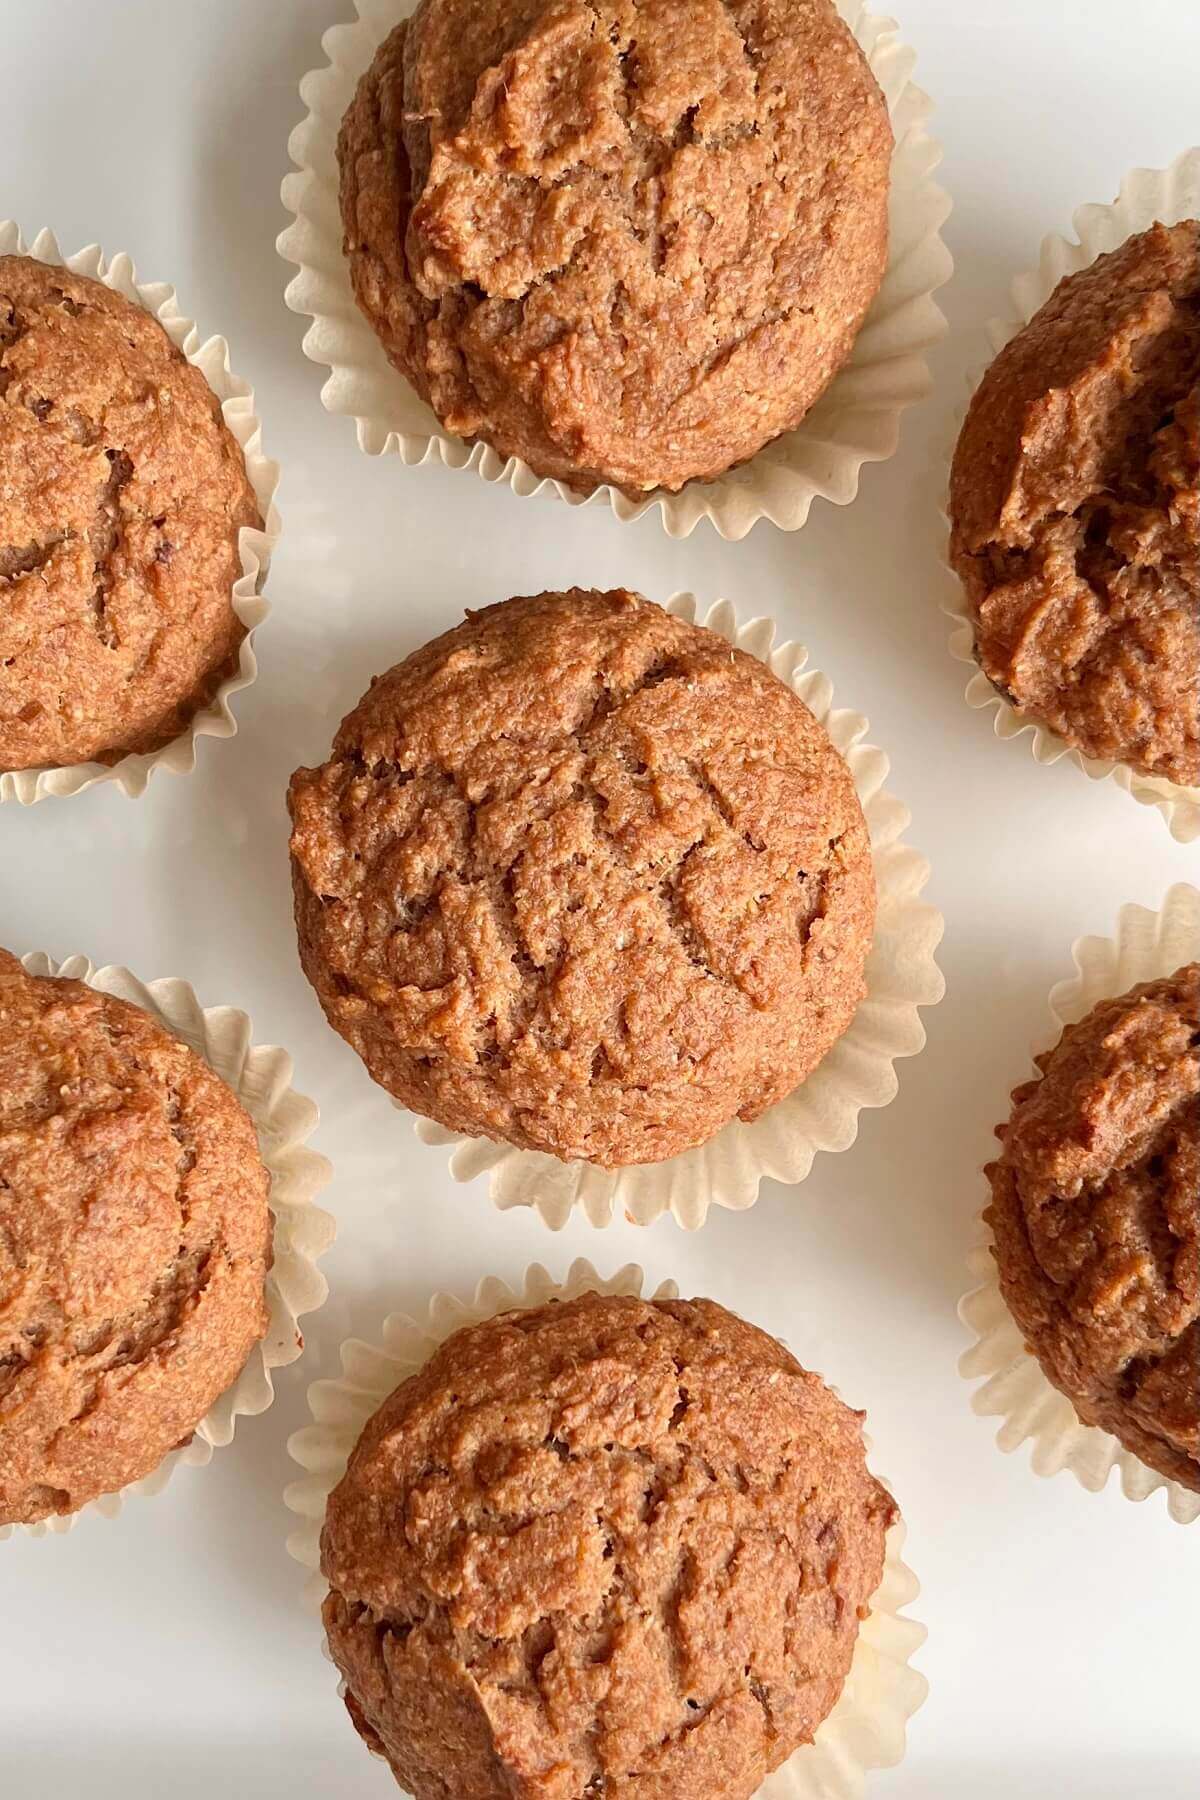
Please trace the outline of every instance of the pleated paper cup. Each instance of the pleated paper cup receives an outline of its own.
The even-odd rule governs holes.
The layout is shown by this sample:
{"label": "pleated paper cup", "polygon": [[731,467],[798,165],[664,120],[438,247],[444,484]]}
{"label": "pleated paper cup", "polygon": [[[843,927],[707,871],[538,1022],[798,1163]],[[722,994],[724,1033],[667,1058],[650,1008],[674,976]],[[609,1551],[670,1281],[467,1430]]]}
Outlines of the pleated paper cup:
{"label": "pleated paper cup", "polygon": [[[1137,169],[1127,176],[1113,205],[1086,205],[1074,214],[1075,241],[1051,234],[1044,239],[1038,266],[1013,278],[1011,314],[1007,319],[989,321],[986,334],[994,357],[1032,318],[1064,278],[1088,267],[1098,258],[1159,221],[1167,225],[1200,216],[1200,147],[1187,151],[1165,170]],[[1092,780],[1110,779],[1141,803],[1158,807],[1175,839],[1188,844],[1200,837],[1200,789],[1136,772],[1124,764],[1088,757],[1041,723],[1017,711],[978,668],[974,652],[975,636],[964,589],[947,558],[943,610],[953,621],[950,645],[953,656],[973,670],[964,695],[975,710],[993,709],[995,736],[1003,741],[1028,736],[1035,761],[1051,765],[1066,756]],[[968,386],[973,394],[988,365],[984,363],[973,372]],[[955,443],[966,415],[965,405],[956,420]],[[954,448],[952,442],[946,456],[947,472]]]}
{"label": "pleated paper cup", "polygon": [[132,259],[124,251],[107,258],[95,244],[65,257],[52,231],[43,229],[28,246],[15,222],[0,220],[0,256],[22,255],[100,282],[154,316],[187,361],[197,368],[221,403],[222,416],[241,449],[264,529],[242,528],[239,541],[241,573],[232,589],[232,607],[248,631],[240,647],[237,669],[221,683],[212,699],[194,715],[183,734],[155,752],[127,755],[111,766],[97,761],[0,773],[0,802],[13,800],[26,806],[50,796],[70,796],[103,782],[114,781],[131,798],[141,797],[155,771],[163,769],[182,775],[195,767],[198,738],[230,738],[237,733],[231,698],[254,681],[258,672],[252,638],[270,610],[261,595],[282,524],[275,503],[280,467],[264,455],[253,389],[232,371],[227,343],[221,336],[201,340],[197,325],[180,310],[174,288],[161,283],[140,284]]}
{"label": "pleated paper cup", "polygon": [[901,43],[895,22],[870,14],[855,0],[837,0],[887,98],[896,142],[891,167],[889,263],[884,279],[847,363],[797,429],[775,440],[745,464],[710,482],[693,481],[676,495],[658,489],[634,500],[607,484],[586,495],[535,474],[524,462],[446,432],[431,409],[391,364],[355,302],[342,245],[336,148],[339,127],[362,75],[391,29],[415,10],[416,0],[356,0],[356,20],[330,29],[322,40],[327,63],[304,78],[300,93],[307,112],[289,140],[294,171],[283,182],[283,201],[295,220],[279,237],[280,254],[298,270],[286,289],[289,308],[311,320],[303,342],[307,356],[328,371],[321,393],[327,411],[355,419],[360,448],[370,455],[397,454],[407,466],[438,462],[507,485],[521,498],[547,493],[573,506],[596,502],[627,522],[656,507],[670,536],[685,537],[706,517],[725,538],[740,539],[762,518],[788,531],[801,528],[817,495],[842,506],[856,497],[862,465],[891,457],[898,446],[902,413],[931,390],[926,351],[946,333],[946,322],[932,296],[951,276],[953,263],[940,235],[951,205],[932,177],[942,152],[926,128],[932,103],[910,80],[916,57]]}
{"label": "pleated paper cup", "polygon": [[795,642],[776,643],[776,625],[766,617],[740,625],[731,603],[720,599],[701,617],[694,594],[680,592],[665,602],[665,610],[711,630],[768,664],[818,718],[849,767],[868,825],[877,890],[876,932],[866,967],[867,994],[848,1029],[801,1085],[752,1123],[734,1119],[707,1142],[664,1162],[610,1169],[455,1133],[428,1119],[418,1119],[416,1129],[424,1143],[451,1148],[450,1173],[462,1183],[485,1175],[497,1208],[533,1207],[549,1228],[559,1230],[577,1207],[594,1226],[605,1226],[618,1214],[646,1226],[668,1211],[686,1229],[699,1228],[713,1205],[742,1211],[755,1203],[763,1180],[797,1184],[806,1178],[818,1151],[843,1151],[855,1141],[861,1111],[888,1105],[899,1089],[895,1063],[922,1050],[926,1036],[919,1009],[939,1002],[945,986],[934,956],[944,928],[943,916],[919,897],[931,873],[926,859],[902,841],[910,812],[883,787],[890,767],[886,754],[866,741],[868,721],[856,712],[834,708],[829,677],[807,667],[807,650]]}
{"label": "pleated paper cup", "polygon": [[[976,1341],[960,1360],[960,1373],[971,1383],[982,1381],[970,1400],[975,1414],[1002,1420],[996,1441],[1006,1453],[1029,1441],[1033,1472],[1046,1478],[1068,1469],[1089,1491],[1100,1492],[1116,1469],[1124,1495],[1139,1502],[1164,1489],[1168,1513],[1181,1524],[1200,1520],[1200,1495],[1148,1467],[1111,1433],[1081,1423],[1069,1399],[1051,1384],[1029,1350],[1001,1294],[989,1225],[980,1217],[980,1241],[968,1260],[976,1285],[961,1300],[958,1314]],[[1200,956],[1200,891],[1182,883],[1169,890],[1159,914],[1133,904],[1120,910],[1115,938],[1083,937],[1072,946],[1076,974],[1056,985],[1049,997],[1050,1027],[1037,1051],[1055,1044],[1067,1025],[1080,1021],[1103,999],[1120,996],[1139,984],[1164,977]]]}
{"label": "pleated paper cup", "polygon": [[298,1320],[323,1305],[329,1288],[316,1264],[334,1239],[334,1220],[314,1202],[332,1173],[329,1161],[306,1146],[318,1120],[318,1107],[291,1087],[293,1060],[281,1047],[254,1045],[248,1015],[229,1006],[203,1007],[186,981],[169,977],[144,984],[125,967],[95,967],[85,956],[75,955],[60,963],[40,952],[21,959],[28,974],[72,978],[140,1008],[205,1060],[230,1087],[255,1124],[260,1153],[270,1176],[269,1203],[273,1219],[273,1263],[265,1282],[269,1326],[236,1379],[196,1427],[188,1443],[170,1452],[150,1474],[73,1512],[32,1525],[0,1527],[0,1541],[16,1531],[32,1536],[67,1533],[86,1514],[115,1518],[129,1495],[160,1495],[179,1466],[201,1468],[211,1461],[214,1451],[231,1443],[238,1418],[265,1413],[274,1399],[273,1372],[296,1361],[305,1347]]}
{"label": "pleated paper cup", "polygon": [[[585,1260],[576,1260],[561,1284],[539,1265],[530,1266],[520,1293],[495,1277],[481,1281],[471,1301],[440,1293],[432,1299],[424,1322],[397,1314],[386,1318],[377,1342],[350,1339],[341,1346],[341,1376],[313,1383],[308,1392],[312,1423],[291,1435],[288,1451],[305,1473],[285,1490],[285,1503],[300,1522],[288,1537],[288,1551],[308,1573],[304,1594],[307,1608],[318,1616],[327,1586],[320,1573],[320,1538],[328,1497],[341,1479],[363,1426],[398,1384],[417,1372],[450,1334],[514,1308],[525,1310],[590,1293],[642,1296],[644,1280],[641,1268],[628,1264],[607,1281]],[[860,1800],[868,1769],[894,1766],[905,1754],[907,1722],[927,1698],[928,1682],[910,1663],[926,1637],[925,1627],[901,1614],[919,1596],[919,1583],[902,1558],[904,1527],[900,1522],[888,1534],[883,1577],[858,1636],[852,1664],[840,1698],[810,1744],[799,1749],[758,1791],[764,1800]],[[676,1298],[677,1285],[666,1281],[651,1298]]]}

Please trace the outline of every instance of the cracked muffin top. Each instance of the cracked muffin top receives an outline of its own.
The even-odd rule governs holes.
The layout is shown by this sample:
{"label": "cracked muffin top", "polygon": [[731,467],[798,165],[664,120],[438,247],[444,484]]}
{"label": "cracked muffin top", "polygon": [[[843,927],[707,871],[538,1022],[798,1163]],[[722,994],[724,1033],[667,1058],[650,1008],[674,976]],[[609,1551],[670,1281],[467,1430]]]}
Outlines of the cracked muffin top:
{"label": "cracked muffin top", "polygon": [[238,532],[262,524],[240,449],[224,422],[218,400],[150,313],[99,283],[21,256],[0,258],[0,771],[63,765],[155,750],[181,734],[234,667],[245,630],[234,611],[230,591],[242,572]]}
{"label": "cracked muffin top", "polygon": [[697,1800],[749,1800],[767,1774],[810,1738],[837,1701],[883,1568],[886,1531],[898,1516],[890,1494],[866,1469],[861,1420],[776,1341],[708,1300],[651,1302],[595,1295],[508,1314],[460,1331],[368,1421],[327,1510],[322,1539],[326,1631],[354,1724],[416,1800]]}
{"label": "cracked muffin top", "polygon": [[0,951],[0,1524],[29,1523],[72,1511],[151,1472],[194,1428],[235,1378],[268,1325],[263,1286],[271,1255],[268,1183],[253,1125],[233,1094],[206,1063],[137,1008],[72,980],[30,977],[8,952]]}
{"label": "cracked muffin top", "polygon": [[450,430],[583,490],[608,481],[632,493],[718,475],[798,423],[844,362],[885,270],[891,131],[884,96],[831,0],[426,0],[382,45],[343,121],[339,149],[345,247],[357,300],[388,355]]}
{"label": "cracked muffin top", "polygon": [[1200,1492],[1200,964],[1099,1004],[1084,1020],[1067,1028],[1056,1048],[1038,1059],[1041,1077],[1015,1090],[1010,1123],[999,1130],[1003,1154],[988,1170],[993,1195],[989,1213],[1004,1299],[1051,1382],[1068,1396],[1083,1421],[1113,1433],[1148,1466]]}
{"label": "cracked muffin top", "polygon": [[957,447],[951,483],[952,561],[967,591],[981,669],[1020,711],[1044,723],[1082,752],[1186,785],[1200,784],[1200,221],[1157,225],[1060,284],[1050,299],[993,362],[975,395]]}
{"label": "cracked muffin top", "polygon": [[876,901],[867,830],[850,772],[811,712],[763,663],[634,594],[575,590],[514,599],[479,612],[378,679],[340,728],[326,764],[295,773],[290,788],[294,889],[301,960],[329,1019],[397,1100],[453,1129],[605,1165],[656,1162],[705,1140],[736,1115],[751,1120],[800,1083],[847,1027],[862,996]]}

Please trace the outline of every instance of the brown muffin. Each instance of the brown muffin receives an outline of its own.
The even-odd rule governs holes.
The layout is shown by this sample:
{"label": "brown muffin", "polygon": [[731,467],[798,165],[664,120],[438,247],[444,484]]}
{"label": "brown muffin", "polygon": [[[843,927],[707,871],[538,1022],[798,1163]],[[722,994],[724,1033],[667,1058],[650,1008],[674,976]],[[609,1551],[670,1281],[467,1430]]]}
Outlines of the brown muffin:
{"label": "brown muffin", "polygon": [[421,1372],[400,1385],[364,1428],[344,1478],[330,1497],[322,1538],[326,1631],[354,1725],[416,1800],[697,1800],[748,1800],[768,1773],[811,1737],[837,1701],[883,1568],[885,1532],[898,1516],[891,1497],[866,1469],[860,1419],[773,1339],[707,1300],[652,1303],[594,1295],[528,1312],[512,1312],[454,1334]]}
{"label": "brown muffin", "polygon": [[426,0],[382,45],[343,121],[339,149],[345,246],[357,301],[392,361],[451,430],[583,490],[608,481],[634,493],[720,474],[799,422],[845,360],[886,268],[888,184],[892,137],[885,101],[854,38],[827,0]]}
{"label": "brown muffin", "polygon": [[232,1093],[202,1060],[138,1009],[74,981],[29,977],[9,953],[0,950],[0,1524],[29,1523],[68,1512],[150,1473],[194,1428],[236,1376],[268,1325],[264,1289],[271,1237],[267,1174],[259,1157],[254,1127]]}
{"label": "brown muffin", "polygon": [[1186,785],[1200,783],[1200,222],[1190,221],[1170,229],[1158,224],[1066,281],[993,362],[974,398],[955,453],[951,487],[952,560],[969,597],[980,667],[1015,707],[1085,753]]}
{"label": "brown muffin", "polygon": [[230,591],[241,573],[239,531],[262,524],[239,446],[223,421],[218,400],[151,315],[99,283],[21,256],[0,258],[0,770],[97,760],[112,764],[129,753],[153,751],[179,735],[234,668],[245,629],[234,612]]}
{"label": "brown muffin", "polygon": [[762,663],[631,593],[574,591],[512,600],[477,613],[379,678],[339,729],[329,762],[294,774],[290,791],[294,888],[301,961],[329,1019],[396,1099],[453,1129],[605,1165],[655,1162],[703,1141],[736,1115],[751,1120],[804,1079],[847,1026],[862,996],[875,907],[867,829],[849,771],[806,706]]}
{"label": "brown muffin", "polygon": [[988,1212],[1004,1298],[1049,1380],[1069,1398],[1082,1421],[1113,1433],[1148,1466],[1200,1492],[1200,965],[1194,964],[1102,1004],[1065,1031],[1057,1048],[1037,1059],[1043,1075],[1015,1090],[1010,1123],[999,1131],[1003,1154],[988,1170],[993,1196]]}

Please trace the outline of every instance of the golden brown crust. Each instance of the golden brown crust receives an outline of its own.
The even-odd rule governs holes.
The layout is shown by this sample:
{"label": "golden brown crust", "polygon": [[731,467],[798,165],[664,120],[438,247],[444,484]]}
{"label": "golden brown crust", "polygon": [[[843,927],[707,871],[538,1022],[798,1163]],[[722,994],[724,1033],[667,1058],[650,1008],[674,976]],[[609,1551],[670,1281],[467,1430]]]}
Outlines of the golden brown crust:
{"label": "golden brown crust", "polygon": [[357,300],[391,358],[449,429],[584,490],[606,481],[635,492],[720,474],[799,422],[845,360],[885,270],[891,132],[885,102],[854,39],[829,0],[428,0],[383,43],[343,121],[339,150],[345,245]]}
{"label": "golden brown crust", "polygon": [[455,1334],[420,1373],[401,1385],[369,1421],[328,1507],[322,1541],[326,1630],[355,1724],[417,1800],[696,1800],[747,1800],[768,1773],[811,1736],[839,1697],[867,1605],[882,1576],[885,1534],[897,1509],[866,1468],[860,1420],[776,1341],[709,1301],[652,1302],[596,1296],[505,1315]]}
{"label": "golden brown crust", "polygon": [[1156,226],[1067,280],[994,361],[975,395],[957,447],[951,480],[952,561],[967,591],[981,668],[1015,705],[1086,753],[1186,784],[1200,783],[1200,222]]}
{"label": "golden brown crust", "polygon": [[244,630],[234,611],[230,592],[241,572],[239,530],[262,524],[240,449],[222,418],[218,400],[151,315],[99,283],[23,257],[0,258],[0,770],[101,761],[156,749],[179,735],[235,666]]}
{"label": "golden brown crust", "polygon": [[252,1123],[232,1093],[202,1060],[137,1008],[74,981],[31,978],[7,951],[0,951],[0,1524],[27,1523],[70,1512],[151,1472],[193,1429],[240,1370],[268,1324],[263,1286],[271,1252],[268,1183]]}
{"label": "golden brown crust", "polygon": [[1066,1394],[1085,1423],[1108,1429],[1149,1466],[1200,1492],[1200,964],[1100,1004],[1038,1060],[1042,1075],[1014,1091],[1011,1122],[999,1130],[1004,1152],[988,1169],[993,1197],[989,1212],[1004,1299],[1051,1382]]}
{"label": "golden brown crust", "polygon": [[873,932],[874,884],[866,826],[849,771],[808,709],[764,664],[629,592],[575,591],[512,600],[476,614],[378,679],[339,729],[330,761],[291,780],[293,874],[301,958],[329,1019],[396,1098],[454,1129],[606,1165],[661,1160],[708,1138],[732,1117],[753,1118],[798,1085],[847,1027],[865,990],[863,971]]}

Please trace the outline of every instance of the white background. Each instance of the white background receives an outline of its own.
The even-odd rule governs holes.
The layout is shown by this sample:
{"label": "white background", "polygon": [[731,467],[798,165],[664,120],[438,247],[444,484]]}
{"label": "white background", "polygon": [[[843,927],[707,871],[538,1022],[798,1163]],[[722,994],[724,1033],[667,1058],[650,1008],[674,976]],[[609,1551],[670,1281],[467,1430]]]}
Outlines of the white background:
{"label": "white background", "polygon": [[[92,241],[134,253],[142,278],[175,282],[184,309],[232,341],[235,368],[255,383],[269,451],[283,460],[285,536],[271,575],[257,686],[237,698],[238,738],[203,746],[195,777],[159,777],[136,804],[111,788],[0,815],[0,942],[189,978],[204,1000],[248,1009],[258,1038],[291,1048],[299,1087],[320,1101],[340,1239],[325,1265],[334,1290],[270,1414],[240,1423],[235,1445],[112,1523],[89,1517],[70,1536],[0,1545],[0,1792],[5,1800],[383,1797],[396,1790],[353,1737],[285,1546],[286,1434],[302,1419],[305,1383],[335,1368],[337,1342],[444,1289],[587,1253],[608,1272],[627,1259],[747,1313],[869,1410],[875,1460],[905,1509],[930,1642],[918,1658],[932,1685],[901,1769],[871,1779],[878,1800],[1050,1800],[1074,1792],[1099,1800],[1195,1800],[1200,1750],[1195,1624],[1200,1606],[1200,1529],[1171,1524],[1160,1495],[1143,1506],[1032,1475],[1024,1453],[1002,1457],[955,1370],[966,1337],[955,1315],[989,1141],[1078,933],[1109,933],[1122,901],[1158,906],[1168,885],[1200,869],[1200,849],[1173,845],[1159,815],[1065,763],[1045,770],[966,707],[937,606],[933,463],[1009,279],[1081,202],[1110,200],[1127,168],[1164,164],[1200,134],[1200,5],[1183,0],[904,0],[901,23],[937,109],[958,274],[944,297],[954,336],[936,355],[937,397],[907,418],[900,454],[865,474],[859,501],[843,511],[818,502],[806,530],[722,544],[708,528],[672,543],[652,514],[636,525],[487,487],[476,476],[365,460],[349,423],[324,416],[274,246],[298,83],[347,0],[0,0],[5,91],[0,113],[0,214],[56,229],[66,252]],[[569,1228],[554,1238],[531,1215],[494,1213],[482,1187],[460,1188],[322,1021],[297,965],[290,917],[284,791],[293,766],[318,759],[368,679],[476,603],[573,582],[730,596],[744,616],[769,610],[811,653],[894,759],[890,785],[914,810],[910,839],[932,858],[949,991],[891,1109],[866,1116],[855,1148],[820,1160],[801,1189],[768,1188],[748,1215],[714,1214],[704,1231]]]}

